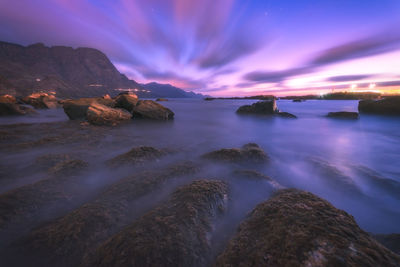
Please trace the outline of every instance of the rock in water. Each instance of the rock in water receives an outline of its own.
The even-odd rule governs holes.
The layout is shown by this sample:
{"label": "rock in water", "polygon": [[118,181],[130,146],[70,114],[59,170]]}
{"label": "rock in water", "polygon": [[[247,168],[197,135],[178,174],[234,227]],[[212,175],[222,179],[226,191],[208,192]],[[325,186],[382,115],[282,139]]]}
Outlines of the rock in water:
{"label": "rock in water", "polygon": [[310,193],[293,189],[279,191],[276,195],[269,200],[257,206],[240,226],[236,236],[231,240],[223,253],[218,257],[216,266],[400,266],[400,257],[382,246],[365,232],[358,227],[353,217],[341,210],[337,209],[328,202]]}
{"label": "rock in water", "polygon": [[261,114],[272,115],[276,112],[278,111],[275,98],[274,100],[266,101],[261,101],[254,103],[251,105],[246,105],[239,107],[239,108],[236,112],[240,114]]}
{"label": "rock in water", "polygon": [[206,159],[215,161],[231,163],[263,163],[268,161],[268,156],[256,143],[250,143],[238,148],[222,149],[210,152],[203,155],[202,157]]}
{"label": "rock in water", "polygon": [[86,115],[88,122],[94,125],[115,125],[123,121],[131,120],[132,116],[128,111],[127,111],[123,109],[113,108],[108,107],[104,105],[96,103],[92,103],[94,104],[91,104],[87,111],[87,115]]}
{"label": "rock in water", "polygon": [[328,117],[332,118],[347,119],[357,119],[359,118],[359,114],[356,112],[351,112],[341,111],[339,112],[329,112],[327,116]]}
{"label": "rock in water", "polygon": [[55,96],[45,93],[35,93],[23,98],[22,97],[22,101],[27,104],[32,106],[37,109],[46,109],[57,108],[60,106]]}
{"label": "rock in water", "polygon": [[163,150],[158,149],[151,147],[145,146],[141,146],[139,147],[135,147],[126,153],[122,154],[111,159],[107,161],[107,164],[111,166],[115,167],[128,164],[131,165],[138,165],[143,164],[146,162],[152,161],[156,161],[167,154],[167,152]]}
{"label": "rock in water", "polygon": [[287,112],[278,112],[274,114],[277,116],[279,116],[285,118],[290,118],[294,119],[298,117],[292,114]]}
{"label": "rock in water", "polygon": [[115,107],[122,108],[130,112],[131,112],[138,102],[138,98],[137,95],[133,94],[129,94],[123,93],[125,94],[120,94],[120,95],[116,97],[115,101],[116,103]]}
{"label": "rock in water", "polygon": [[393,97],[388,97],[384,99],[380,100],[362,100],[359,102],[358,109],[360,113],[382,114],[385,115],[400,115],[400,96],[397,96]]}
{"label": "rock in water", "polygon": [[12,103],[16,104],[17,102],[16,98],[15,97],[11,95],[6,94],[4,95],[0,95],[0,103]]}
{"label": "rock in water", "polygon": [[200,180],[179,188],[172,195],[169,201],[149,212],[119,233],[115,235],[98,248],[93,259],[88,266],[205,266],[211,253],[209,236],[212,229],[212,224],[218,214],[224,211],[227,203],[228,187],[223,181]]}
{"label": "rock in water", "polygon": [[33,114],[37,113],[31,108],[20,105],[13,103],[1,103],[0,101],[0,116],[20,115]]}
{"label": "rock in water", "polygon": [[151,100],[139,100],[136,106],[133,108],[132,113],[134,118],[143,118],[157,120],[169,120],[173,119],[174,115],[174,113],[169,109]]}
{"label": "rock in water", "polygon": [[81,99],[72,100],[68,100],[64,101],[63,105],[64,111],[71,120],[80,119],[86,119],[87,111],[90,105],[97,103],[113,108],[115,106],[115,102],[113,100],[101,98],[79,98]]}

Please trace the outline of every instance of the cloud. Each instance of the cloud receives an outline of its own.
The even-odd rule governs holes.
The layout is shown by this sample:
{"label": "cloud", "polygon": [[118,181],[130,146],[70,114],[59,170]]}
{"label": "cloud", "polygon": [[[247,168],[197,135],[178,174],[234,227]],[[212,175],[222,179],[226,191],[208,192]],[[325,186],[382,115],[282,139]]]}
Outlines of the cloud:
{"label": "cloud", "polygon": [[291,77],[296,76],[297,76],[311,72],[314,69],[311,67],[298,67],[300,68],[296,68],[280,71],[256,71],[245,74],[244,78],[247,82],[248,81],[263,83],[278,83],[286,80]]}
{"label": "cloud", "polygon": [[373,77],[376,75],[368,74],[361,74],[359,75],[350,75],[334,76],[327,78],[326,81],[335,82],[343,82],[354,81],[358,81]]}

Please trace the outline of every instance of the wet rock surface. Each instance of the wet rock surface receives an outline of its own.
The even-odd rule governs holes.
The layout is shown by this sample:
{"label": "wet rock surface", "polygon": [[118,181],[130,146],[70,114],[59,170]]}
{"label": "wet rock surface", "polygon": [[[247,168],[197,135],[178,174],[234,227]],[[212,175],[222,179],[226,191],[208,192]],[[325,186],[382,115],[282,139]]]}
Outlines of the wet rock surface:
{"label": "wet rock surface", "polygon": [[72,100],[68,100],[64,101],[63,105],[64,111],[71,120],[80,119],[86,119],[87,115],[87,111],[90,106],[97,103],[108,107],[112,107],[116,106],[114,101],[110,99],[98,98],[79,98],[81,99]]}
{"label": "wet rock surface", "polygon": [[31,108],[21,105],[13,103],[1,103],[0,101],[0,116],[4,116],[21,115],[34,114],[37,112]]}
{"label": "wet rock surface", "polygon": [[356,112],[351,112],[342,111],[338,112],[329,112],[327,115],[327,117],[331,118],[346,119],[352,119],[354,120],[359,118],[359,114]]}
{"label": "wet rock surface", "polygon": [[172,120],[174,116],[174,113],[169,109],[161,105],[154,101],[150,100],[139,100],[136,106],[132,109],[133,118],[141,118],[157,120]]}
{"label": "wet rock surface", "polygon": [[46,109],[57,108],[61,106],[58,102],[57,98],[53,95],[45,93],[35,93],[30,95],[23,98],[22,97],[22,101],[26,104],[30,105],[37,109]]}
{"label": "wet rock surface", "polygon": [[177,189],[166,203],[151,211],[117,234],[100,246],[92,259],[88,260],[84,266],[200,266],[204,266],[210,253],[210,246],[207,236],[212,230],[212,223],[220,213],[224,210],[227,203],[228,187],[224,182],[219,181],[199,180]]}
{"label": "wet rock surface", "polygon": [[131,119],[132,115],[127,111],[123,109],[113,108],[111,108],[101,104],[94,103],[89,106],[89,107],[87,111],[87,115],[86,115],[88,122],[94,125],[107,125],[111,126],[116,125],[124,121],[128,121]]}
{"label": "wet rock surface", "polygon": [[387,97],[381,100],[362,100],[359,102],[358,109],[360,113],[369,113],[373,114],[390,115],[400,115],[400,97],[398,96],[394,96],[392,97]]}
{"label": "wet rock surface", "polygon": [[136,147],[125,153],[115,157],[107,161],[108,165],[116,167],[117,166],[128,165],[139,165],[149,161],[156,161],[160,159],[162,157],[167,155],[169,153],[165,150],[158,149],[151,147],[146,146],[142,146],[140,147]]}
{"label": "wet rock surface", "polygon": [[218,162],[235,163],[253,163],[257,164],[264,163],[268,161],[268,156],[257,144],[253,143],[249,143],[239,148],[222,149],[207,153],[202,156],[205,159],[214,161]]}
{"label": "wet rock surface", "polygon": [[382,246],[365,232],[359,228],[352,216],[341,210],[337,209],[328,202],[310,193],[293,189],[279,191],[274,197],[256,207],[249,216],[240,226],[237,233],[229,243],[226,249],[217,259],[216,266],[399,266],[400,257]]}
{"label": "wet rock surface", "polygon": [[138,102],[138,97],[134,94],[120,94],[120,95],[116,97],[115,102],[116,103],[115,107],[122,108],[130,112],[131,112]]}

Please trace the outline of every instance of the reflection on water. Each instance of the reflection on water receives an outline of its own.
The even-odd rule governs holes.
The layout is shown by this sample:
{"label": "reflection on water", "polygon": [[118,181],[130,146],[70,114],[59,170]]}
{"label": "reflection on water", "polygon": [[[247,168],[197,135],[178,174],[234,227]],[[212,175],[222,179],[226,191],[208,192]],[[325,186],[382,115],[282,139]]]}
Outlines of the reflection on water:
{"label": "reflection on water", "polygon": [[[2,175],[9,175],[4,169],[5,164],[9,171],[26,168],[40,155],[51,153],[71,153],[87,161],[99,171],[103,161],[128,150],[135,146],[146,145],[161,148],[172,148],[179,152],[173,160],[186,159],[196,160],[203,153],[220,148],[239,147],[246,143],[253,142],[257,143],[269,154],[271,161],[260,170],[287,187],[295,187],[311,191],[327,199],[337,207],[345,210],[353,215],[363,229],[373,232],[400,232],[400,179],[400,118],[363,115],[356,121],[329,119],[324,117],[329,111],[357,111],[357,101],[323,101],[311,100],[300,103],[288,101],[278,101],[279,109],[296,115],[299,119],[291,119],[257,116],[240,116],[234,113],[238,106],[255,102],[250,100],[217,100],[211,101],[174,99],[162,104],[175,111],[175,120],[171,122],[159,122],[137,121],[114,128],[100,127],[95,130],[87,131],[77,126],[78,122],[69,122],[62,109],[42,111],[34,117],[1,118],[0,123],[2,132],[10,130],[3,124],[52,122],[55,126],[46,126],[51,130],[44,130],[39,126],[22,126],[28,132],[23,137],[26,142],[49,136],[61,136],[67,140],[75,136],[72,142],[60,143],[45,148],[37,147],[30,149],[0,150],[3,164]],[[34,181],[39,174],[25,172],[22,183]],[[4,183],[1,192],[19,184]],[[212,173],[211,167],[206,175],[216,177],[219,173]],[[89,137],[96,130],[96,137]],[[6,141],[11,143],[15,141],[11,138]]]}

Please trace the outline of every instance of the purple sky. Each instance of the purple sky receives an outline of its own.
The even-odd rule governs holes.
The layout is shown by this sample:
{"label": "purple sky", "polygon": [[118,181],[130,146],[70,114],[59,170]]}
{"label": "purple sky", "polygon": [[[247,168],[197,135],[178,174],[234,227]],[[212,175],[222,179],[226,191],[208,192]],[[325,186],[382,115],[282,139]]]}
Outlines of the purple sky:
{"label": "purple sky", "polygon": [[383,90],[387,92],[400,92],[400,0],[259,0],[238,1],[230,0],[28,0],[0,0],[0,40],[26,45],[39,42],[49,45],[85,46],[99,49],[106,53],[119,70],[139,82],[155,81],[172,84],[188,90],[219,96],[267,94],[287,95],[291,94],[322,93],[335,89],[342,90]]}

